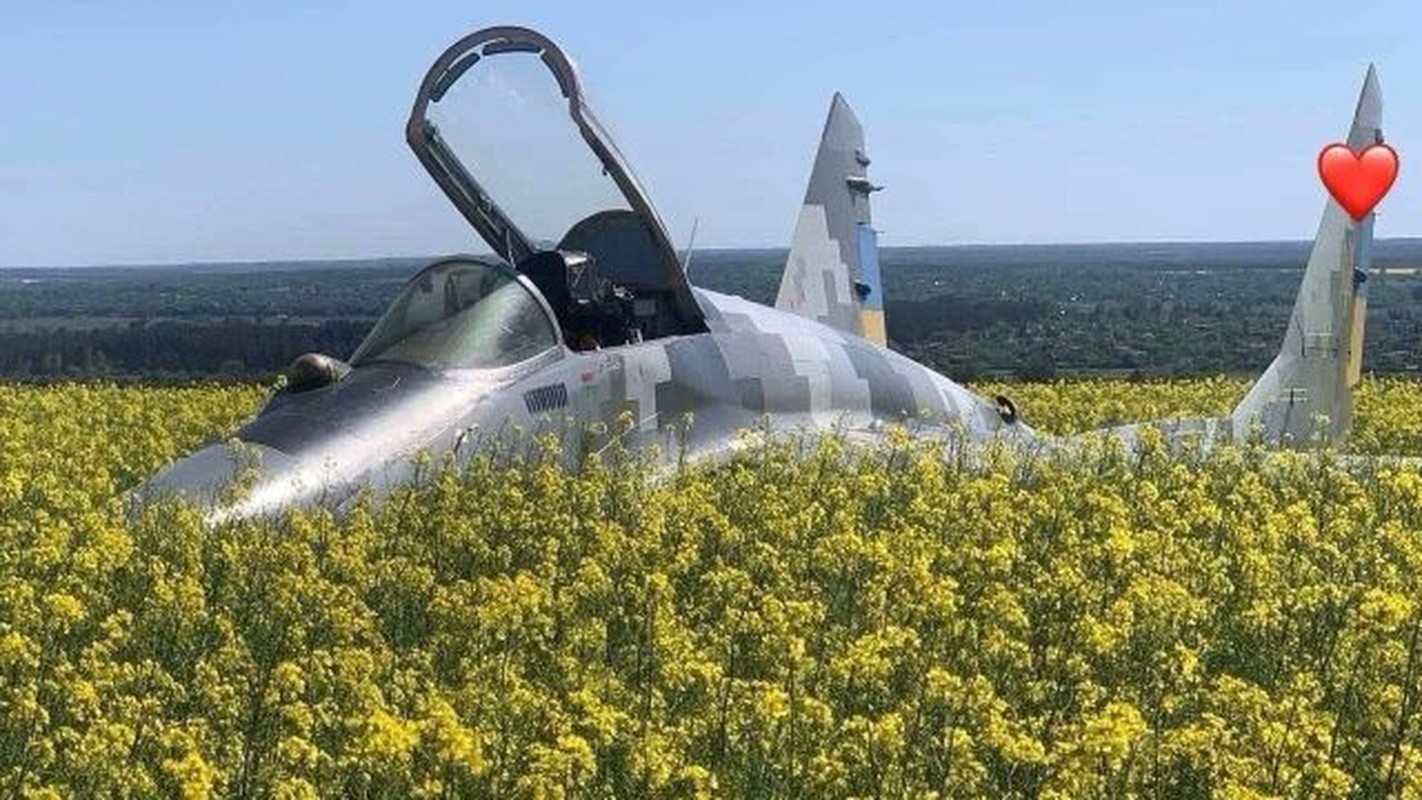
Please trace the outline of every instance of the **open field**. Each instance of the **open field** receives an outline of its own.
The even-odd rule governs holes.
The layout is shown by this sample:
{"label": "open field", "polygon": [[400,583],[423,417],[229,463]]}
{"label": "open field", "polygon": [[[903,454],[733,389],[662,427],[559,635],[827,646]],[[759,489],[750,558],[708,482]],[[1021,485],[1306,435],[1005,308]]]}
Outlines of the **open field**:
{"label": "open field", "polygon": [[[725,467],[649,484],[629,459],[568,474],[536,457],[516,471],[479,463],[340,522],[318,514],[204,530],[191,510],[163,506],[129,521],[116,495],[180,452],[230,430],[262,400],[260,387],[0,386],[0,795],[485,796],[1422,796],[1422,477],[1414,467],[1343,468],[1335,460],[1231,448],[1190,462],[1156,452],[1128,459],[1106,446],[1066,459],[999,456],[980,466],[957,465],[905,442],[857,453],[827,442],[804,460],[783,445],[756,450]],[[1245,384],[1217,379],[1160,383],[1097,382],[1000,386],[1038,429],[1068,433],[1104,423],[1226,411]],[[1365,382],[1358,396],[1358,449],[1422,456],[1422,384],[1392,379]]]}

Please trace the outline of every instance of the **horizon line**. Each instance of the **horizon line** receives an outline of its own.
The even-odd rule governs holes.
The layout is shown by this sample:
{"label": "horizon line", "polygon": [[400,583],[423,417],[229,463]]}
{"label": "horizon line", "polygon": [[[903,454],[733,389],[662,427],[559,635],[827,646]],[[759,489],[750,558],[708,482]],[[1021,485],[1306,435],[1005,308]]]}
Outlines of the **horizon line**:
{"label": "horizon line", "polygon": [[[0,271],[62,269],[128,269],[250,265],[254,266],[286,264],[432,260],[460,255],[488,257],[493,253],[473,251],[411,255],[269,257],[246,259],[209,259],[182,261],[133,261],[106,263],[0,265]],[[1208,240],[1145,239],[1131,240],[1028,242],[958,242],[943,244],[902,244],[880,245],[881,251],[924,249],[999,248],[1063,248],[1086,247],[1271,245],[1312,244],[1312,239],[1242,239]],[[692,248],[697,253],[724,252],[788,252],[789,246],[746,245],[742,246],[710,246]],[[1402,242],[1422,242],[1422,235],[1375,237],[1375,244]]]}

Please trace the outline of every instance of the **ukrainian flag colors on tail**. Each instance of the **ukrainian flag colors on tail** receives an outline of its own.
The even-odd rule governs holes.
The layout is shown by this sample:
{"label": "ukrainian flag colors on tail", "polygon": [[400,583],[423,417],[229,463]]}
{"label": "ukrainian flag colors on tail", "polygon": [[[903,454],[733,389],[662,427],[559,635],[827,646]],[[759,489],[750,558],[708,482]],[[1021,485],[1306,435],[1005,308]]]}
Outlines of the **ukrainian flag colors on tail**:
{"label": "ukrainian flag colors on tail", "polygon": [[886,341],[883,295],[876,233],[871,225],[869,195],[881,188],[869,182],[866,171],[870,161],[865,153],[863,129],[841,94],[834,94],[803,205],[796,224],[792,244],[775,305],[779,309],[789,311],[884,345]]}

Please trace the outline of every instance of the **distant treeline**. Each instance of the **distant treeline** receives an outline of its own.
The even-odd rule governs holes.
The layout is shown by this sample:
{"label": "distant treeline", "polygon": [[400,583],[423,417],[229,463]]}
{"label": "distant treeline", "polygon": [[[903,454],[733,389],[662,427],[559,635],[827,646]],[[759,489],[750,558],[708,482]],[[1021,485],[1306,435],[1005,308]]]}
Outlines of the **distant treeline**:
{"label": "distant treeline", "polygon": [[310,324],[265,324],[243,319],[199,324],[171,321],[88,330],[42,329],[19,332],[0,332],[0,375],[21,379],[94,378],[192,379],[197,378],[259,379],[271,376],[303,352],[318,351],[348,357],[371,326],[372,320],[336,320]]}
{"label": "distant treeline", "polygon": [[[1037,379],[1081,374],[1162,377],[1256,373],[1269,363],[1282,341],[1307,254],[1307,243],[892,248],[882,251],[887,329],[892,347],[957,379],[992,377]],[[188,268],[121,268],[0,271],[0,377],[30,380],[98,377],[156,379],[212,378],[257,379],[273,375],[302,352],[317,351],[347,358],[423,259],[389,260],[343,264],[205,265]],[[1379,241],[1374,264],[1390,269],[1371,280],[1364,369],[1393,374],[1422,374],[1422,240]],[[698,252],[689,275],[696,285],[772,304],[785,258],[783,250]]]}
{"label": "distant treeline", "polygon": [[[0,330],[0,375],[21,379],[86,378],[94,377],[180,379],[204,378],[257,379],[272,375],[301,353],[320,352],[348,358],[368,332],[374,320],[335,319],[312,323],[285,322],[265,323],[250,320],[133,322],[127,325],[85,330],[47,326],[25,331]],[[891,335],[897,343],[923,343],[941,331],[963,332],[1005,325],[1017,330],[1046,314],[1050,307],[1040,302],[1012,300],[973,302],[953,298],[939,297],[921,301],[891,301],[887,306]]]}

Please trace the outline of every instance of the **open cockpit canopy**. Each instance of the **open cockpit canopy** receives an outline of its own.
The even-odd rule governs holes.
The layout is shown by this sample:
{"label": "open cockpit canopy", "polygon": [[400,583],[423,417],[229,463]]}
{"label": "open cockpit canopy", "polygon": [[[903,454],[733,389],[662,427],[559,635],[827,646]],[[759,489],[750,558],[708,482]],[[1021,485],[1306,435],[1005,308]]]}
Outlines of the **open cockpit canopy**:
{"label": "open cockpit canopy", "polygon": [[[408,143],[440,187],[496,254],[523,271],[525,262],[556,251],[589,258],[600,275],[638,301],[640,333],[647,338],[706,330],[700,313],[662,223],[617,148],[586,104],[574,66],[552,41],[529,29],[497,26],[466,36],[440,56],[422,82],[406,131]],[[535,278],[544,294],[561,294],[552,287]],[[564,322],[564,308],[553,311]]]}

